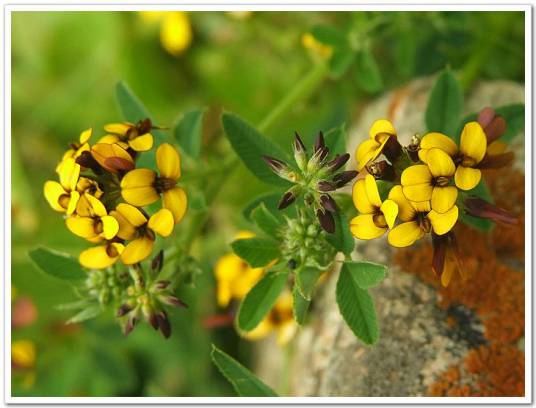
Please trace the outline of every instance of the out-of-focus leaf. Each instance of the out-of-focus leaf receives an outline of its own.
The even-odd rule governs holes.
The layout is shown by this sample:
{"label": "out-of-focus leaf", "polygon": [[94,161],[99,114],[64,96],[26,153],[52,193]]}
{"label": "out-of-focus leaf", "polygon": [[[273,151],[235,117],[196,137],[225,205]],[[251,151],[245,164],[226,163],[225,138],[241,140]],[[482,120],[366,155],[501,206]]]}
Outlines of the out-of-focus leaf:
{"label": "out-of-focus leaf", "polygon": [[379,68],[374,56],[369,49],[363,49],[358,53],[356,66],[357,70],[357,81],[361,88],[370,93],[374,93],[380,91],[383,87],[383,82]]}
{"label": "out-of-focus leaf", "polygon": [[87,275],[82,268],[78,261],[69,255],[60,253],[43,247],[39,247],[29,252],[29,256],[32,260],[41,270],[47,274],[63,280],[72,281],[78,281],[87,277]]}
{"label": "out-of-focus leaf", "polygon": [[302,296],[299,289],[297,285],[294,285],[293,292],[293,314],[295,319],[297,323],[301,325],[304,323],[311,301]]}
{"label": "out-of-focus leaf", "polygon": [[445,69],[439,76],[431,92],[426,111],[426,124],[428,131],[435,132],[441,132],[452,138],[456,138],[455,133],[457,129],[463,106],[463,96],[461,87],[456,78],[450,69]]}
{"label": "out-of-focus leaf", "polygon": [[324,135],[326,145],[330,150],[330,152],[333,157],[337,154],[344,154],[346,151],[346,125],[347,124],[343,123],[336,127],[331,129],[327,132]]}
{"label": "out-of-focus leaf", "polygon": [[337,48],[346,47],[348,43],[347,37],[345,33],[341,31],[334,27],[326,25],[316,25],[311,29],[311,33],[316,40],[326,45]]}
{"label": "out-of-focus leaf", "polygon": [[101,314],[104,310],[98,303],[88,307],[78,313],[69,319],[66,323],[68,324],[79,323],[96,317]]}
{"label": "out-of-focus leaf", "polygon": [[279,247],[279,243],[275,240],[271,238],[255,237],[254,238],[240,239],[234,241],[231,245],[235,254],[246,261],[253,268],[261,267],[265,266],[278,257],[280,252]]}
{"label": "out-of-focus leaf", "polygon": [[341,77],[350,67],[355,59],[355,54],[352,50],[348,49],[343,49],[339,50],[334,50],[329,62],[330,71],[332,75],[336,78]]}
{"label": "out-of-focus leaf", "polygon": [[276,236],[281,224],[279,219],[274,216],[266,207],[264,203],[262,203],[254,209],[251,214],[251,217],[254,223],[269,236],[276,237]]}
{"label": "out-of-focus leaf", "polygon": [[185,113],[177,124],[174,130],[175,137],[181,148],[189,155],[193,157],[198,157],[201,149],[203,116],[206,109],[203,108],[198,108]]}

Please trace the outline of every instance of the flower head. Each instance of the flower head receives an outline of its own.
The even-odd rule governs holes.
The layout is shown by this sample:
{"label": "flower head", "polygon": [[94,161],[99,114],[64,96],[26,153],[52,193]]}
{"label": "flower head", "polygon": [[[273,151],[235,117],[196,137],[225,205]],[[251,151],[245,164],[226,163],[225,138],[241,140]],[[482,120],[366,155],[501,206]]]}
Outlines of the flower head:
{"label": "flower head", "polygon": [[70,149],[65,152],[62,159],[56,168],[56,172],[60,173],[62,164],[65,159],[71,158],[75,159],[79,157],[83,152],[89,150],[89,141],[92,135],[92,128],[82,131],[79,137],[79,142],[75,142],[70,144]]}
{"label": "flower head", "polygon": [[150,150],[153,145],[153,137],[150,132],[153,127],[150,119],[146,119],[139,122],[135,125],[127,122],[109,124],[104,126],[104,130],[109,133],[100,139],[98,143],[114,144],[118,144],[125,150],[129,148],[138,152],[142,152]]}
{"label": "flower head", "polygon": [[63,160],[59,170],[59,183],[55,181],[47,181],[44,186],[44,195],[51,207],[58,212],[64,212],[68,215],[72,214],[75,211],[80,195],[76,188],[79,179],[80,171],[80,166],[76,163],[74,158],[68,158]]}
{"label": "flower head", "polygon": [[391,122],[385,119],[379,119],[373,123],[369,131],[369,139],[366,140],[359,145],[355,153],[358,164],[358,170],[360,171],[369,163],[373,161],[383,153],[385,154],[390,161],[394,161],[401,153],[401,147],[397,140],[397,134],[395,129]]}
{"label": "flower head", "polygon": [[73,233],[92,242],[99,242],[102,240],[110,240],[116,235],[119,230],[119,225],[115,217],[108,214],[104,205],[95,197],[86,193],[83,198],[87,200],[88,206],[84,210],[84,216],[74,215],[66,219],[66,224],[69,230]]}

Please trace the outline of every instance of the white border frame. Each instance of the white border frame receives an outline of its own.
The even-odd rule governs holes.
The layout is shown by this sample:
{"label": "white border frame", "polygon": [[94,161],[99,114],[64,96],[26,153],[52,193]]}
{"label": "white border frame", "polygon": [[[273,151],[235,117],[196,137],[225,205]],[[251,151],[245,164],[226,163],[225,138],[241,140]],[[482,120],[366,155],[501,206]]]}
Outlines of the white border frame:
{"label": "white border frame", "polygon": [[4,401],[8,404],[33,404],[37,403],[52,404],[177,404],[252,404],[256,403],[309,404],[377,404],[381,403],[400,404],[528,404],[532,403],[532,309],[532,211],[526,211],[525,218],[525,238],[525,397],[302,397],[257,398],[241,397],[18,397],[11,396],[11,367],[10,363],[11,345],[11,328],[10,324],[11,308],[11,214],[10,210],[11,196],[11,13],[18,11],[127,11],[150,10],[219,11],[241,10],[264,11],[368,11],[372,10],[391,11],[403,10],[416,11],[442,10],[449,11],[525,11],[525,201],[525,209],[532,209],[533,196],[532,185],[532,134],[532,6],[525,4],[511,5],[497,4],[464,4],[460,1],[434,5],[421,3],[405,4],[395,0],[385,4],[358,4],[344,3],[332,4],[298,1],[288,4],[283,0],[277,0],[266,3],[243,4],[218,0],[207,2],[174,4],[163,2],[153,5],[134,0],[129,3],[111,3],[101,0],[74,3],[67,0],[51,1],[47,0],[37,4],[17,2],[3,3],[4,67],[3,128],[4,132],[2,178],[4,182],[4,199],[2,203],[4,232],[2,249],[4,260],[4,351],[3,355],[4,371]]}

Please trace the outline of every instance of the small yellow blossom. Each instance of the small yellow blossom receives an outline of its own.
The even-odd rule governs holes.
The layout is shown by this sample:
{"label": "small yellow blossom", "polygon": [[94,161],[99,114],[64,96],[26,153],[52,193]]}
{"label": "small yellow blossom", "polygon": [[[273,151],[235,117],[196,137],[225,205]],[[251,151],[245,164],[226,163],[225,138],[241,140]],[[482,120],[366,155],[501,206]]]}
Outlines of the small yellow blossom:
{"label": "small yellow blossom", "polygon": [[369,138],[360,144],[356,150],[356,156],[358,164],[358,170],[360,171],[370,162],[376,159],[382,152],[388,141],[392,138],[397,139],[397,134],[395,129],[391,122],[385,119],[379,119],[373,123],[369,131]]}
{"label": "small yellow blossom", "polygon": [[324,44],[315,39],[311,33],[304,33],[301,38],[301,40],[303,47],[311,51],[314,55],[318,55],[321,58],[326,60],[331,57],[333,51],[331,47]]}
{"label": "small yellow blossom", "polygon": [[70,215],[75,211],[80,195],[76,188],[78,182],[80,171],[80,166],[76,163],[74,158],[67,158],[61,163],[59,175],[60,182],[52,181],[45,182],[44,189],[44,194],[47,201],[54,210],[60,212],[64,212],[68,215]]}
{"label": "small yellow blossom", "polygon": [[30,368],[34,366],[36,359],[36,349],[35,345],[32,341],[28,340],[18,340],[12,342],[11,347],[11,360],[13,365],[17,367],[24,368]]}
{"label": "small yellow blossom", "polygon": [[374,239],[384,234],[388,229],[393,227],[396,218],[399,210],[396,202],[390,199],[386,200],[382,203],[376,182],[372,175],[367,174],[365,178],[357,181],[354,185],[352,195],[354,203],[360,214],[352,219],[350,223],[350,229],[353,235],[360,239]]}
{"label": "small yellow blossom", "polygon": [[117,242],[110,242],[110,241],[105,244],[87,249],[81,252],[79,256],[79,261],[81,265],[89,269],[104,269],[114,264],[119,258],[124,249],[124,245]]}
{"label": "small yellow blossom", "polygon": [[122,239],[130,241],[126,246],[121,254],[121,260],[124,264],[129,265],[140,262],[148,257],[152,252],[156,238],[155,233],[163,237],[169,236],[173,230],[174,224],[172,213],[168,210],[164,208],[152,215],[149,219],[137,208],[129,204],[121,203],[111,213],[119,223],[118,237]]}
{"label": "small yellow blossom", "polygon": [[127,122],[122,123],[113,123],[104,126],[104,130],[109,133],[98,140],[98,143],[117,144],[126,150],[130,147],[133,151],[142,152],[147,151],[151,149],[153,145],[153,137],[150,131],[150,121],[148,130],[146,126],[137,126]]}
{"label": "small yellow blossom", "polygon": [[93,196],[87,194],[83,196],[89,205],[84,211],[86,216],[74,215],[66,219],[66,224],[69,230],[74,234],[95,243],[105,239],[110,240],[119,232],[119,223],[114,217],[108,214],[106,208],[98,199]]}
{"label": "small yellow blossom", "polygon": [[92,128],[82,131],[79,137],[79,143],[71,143],[71,148],[65,152],[62,159],[56,168],[56,172],[60,173],[62,164],[66,159],[71,158],[75,159],[79,157],[84,151],[89,151],[89,140],[92,135]]}
{"label": "small yellow blossom", "polygon": [[179,11],[166,11],[162,12],[158,11],[142,11],[140,14],[144,20],[150,23],[160,23],[160,40],[163,47],[168,53],[174,56],[178,56],[188,49],[192,41],[193,35],[189,17],[188,17],[187,13]]}
{"label": "small yellow blossom", "polygon": [[98,143],[91,147],[91,154],[96,161],[106,170],[113,173],[123,173],[132,170],[135,166],[133,158],[123,147],[116,143],[112,144],[106,143]]}
{"label": "small yellow blossom", "polygon": [[164,143],[158,147],[156,154],[156,158],[159,174],[152,170],[143,168],[133,170],[126,174],[121,183],[121,192],[123,199],[128,203],[140,207],[152,204],[158,200],[161,193],[163,198],[163,206],[172,212],[175,223],[178,223],[183,217],[187,207],[187,198],[186,194],[182,188],[176,185],[181,174],[180,165],[180,158],[178,153],[170,144]]}

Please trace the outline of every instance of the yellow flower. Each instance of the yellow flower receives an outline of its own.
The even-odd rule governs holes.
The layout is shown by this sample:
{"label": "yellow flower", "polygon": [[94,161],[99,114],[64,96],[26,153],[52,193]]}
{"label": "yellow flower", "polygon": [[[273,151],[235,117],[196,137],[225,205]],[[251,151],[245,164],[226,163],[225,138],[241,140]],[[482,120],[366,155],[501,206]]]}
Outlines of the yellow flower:
{"label": "yellow flower", "polygon": [[[217,262],[215,266],[215,275],[217,282],[217,302],[220,307],[226,307],[232,299],[241,300],[259,280],[263,276],[264,268],[252,268],[242,259],[233,253],[222,256]],[[253,233],[246,231],[242,231],[237,234],[236,239],[244,239],[254,237]]]}
{"label": "yellow flower", "polygon": [[35,345],[32,341],[28,340],[18,340],[12,342],[11,347],[11,360],[13,365],[17,367],[24,368],[30,368],[34,366],[36,358],[36,349]]}
{"label": "yellow flower", "polygon": [[314,54],[326,60],[330,58],[332,54],[332,48],[329,46],[323,44],[315,39],[311,33],[306,33],[302,35],[301,40],[303,47],[309,50]]}
{"label": "yellow flower", "polygon": [[288,291],[284,291],[280,296],[272,309],[269,313],[259,324],[256,328],[251,331],[243,333],[243,337],[249,340],[257,340],[266,337],[275,331],[277,334],[277,345],[284,346],[289,342],[297,331],[297,325],[293,316],[293,299],[291,293]]}
{"label": "yellow flower", "polygon": [[68,215],[70,215],[75,211],[80,195],[76,188],[80,172],[80,165],[77,165],[74,158],[67,158],[62,163],[59,170],[59,176],[60,182],[52,181],[45,182],[44,187],[44,194],[47,201],[54,210],[60,212],[64,212]]}
{"label": "yellow flower", "polygon": [[76,187],[76,189],[80,195],[76,208],[76,214],[82,216],[89,216],[91,209],[91,203],[87,197],[92,196],[97,199],[99,199],[103,196],[103,192],[96,181],[86,177],[80,177]]}
{"label": "yellow flower", "polygon": [[410,166],[403,171],[401,177],[401,182],[404,194],[408,200],[418,202],[426,202],[430,200],[432,209],[440,213],[444,213],[450,210],[454,205],[457,198],[458,192],[455,186],[449,184],[456,171],[454,163],[451,157],[444,150],[437,148],[430,148],[426,154],[426,164]]}
{"label": "yellow flower", "polygon": [[92,128],[82,131],[79,137],[79,143],[71,143],[71,149],[67,150],[64,154],[59,164],[57,165],[56,170],[57,173],[60,173],[62,164],[66,159],[71,158],[75,159],[79,157],[84,151],[89,151],[89,144],[88,142],[92,135]]}
{"label": "yellow flower", "polygon": [[369,139],[361,143],[356,150],[356,156],[358,164],[358,171],[362,170],[368,163],[376,159],[382,152],[386,144],[390,138],[397,138],[396,130],[390,121],[383,119],[374,121],[369,131]]}
{"label": "yellow flower", "polygon": [[160,22],[160,40],[163,47],[167,52],[174,56],[179,56],[191,45],[193,35],[190,21],[187,13],[179,11],[160,12],[158,11],[144,11],[139,13],[146,22]]}
{"label": "yellow flower", "polygon": [[112,144],[106,143],[96,143],[91,149],[91,154],[101,167],[108,171],[116,174],[119,173],[123,173],[132,170],[135,166],[133,158],[123,147],[116,143]]}
{"label": "yellow flower", "polygon": [[450,231],[456,223],[458,216],[458,207],[454,205],[449,211],[442,213],[432,210],[429,201],[415,202],[409,201],[403,191],[403,187],[397,185],[390,190],[389,199],[397,203],[398,209],[398,218],[403,222],[391,229],[388,235],[388,241],[392,246],[399,247],[405,247],[411,245],[426,233],[433,232],[438,235],[443,235]]}
{"label": "yellow flower", "polygon": [[152,170],[143,168],[133,170],[126,174],[121,182],[121,193],[124,200],[130,204],[140,207],[152,204],[158,200],[161,193],[163,197],[163,207],[171,211],[175,223],[179,222],[183,217],[187,207],[187,199],[185,191],[176,185],[181,174],[180,165],[180,158],[178,153],[170,144],[164,143],[158,147],[156,154],[157,166],[159,170],[159,174]]}
{"label": "yellow flower", "polygon": [[116,236],[119,230],[119,222],[112,216],[107,214],[105,206],[96,198],[86,193],[84,197],[89,205],[82,211],[87,215],[82,216],[78,215],[72,216],[66,219],[66,224],[69,230],[74,234],[93,242],[99,242],[104,239],[109,240]]}
{"label": "yellow flower", "polygon": [[360,239],[374,239],[384,234],[388,228],[392,228],[399,210],[396,202],[390,199],[386,200],[382,203],[376,182],[372,175],[367,174],[365,178],[357,181],[354,185],[352,195],[354,203],[360,214],[352,219],[350,223],[350,228],[353,235]]}
{"label": "yellow flower", "polygon": [[104,126],[104,130],[109,133],[101,138],[97,143],[117,144],[124,149],[132,148],[134,151],[141,152],[147,151],[151,149],[153,145],[153,137],[150,132],[151,125],[149,120],[149,126],[137,126],[128,122],[108,124]]}
{"label": "yellow flower", "polygon": [[151,253],[153,249],[156,237],[155,233],[163,237],[169,236],[173,230],[174,224],[172,213],[168,210],[164,208],[152,215],[149,219],[137,208],[129,204],[121,203],[111,213],[119,223],[118,237],[125,240],[131,241],[126,246],[121,254],[121,259],[124,264],[129,265],[140,262],[148,257]]}
{"label": "yellow flower", "polygon": [[233,18],[239,20],[244,20],[250,17],[254,13],[251,11],[241,10],[239,11],[230,11],[226,12],[227,14],[228,15]]}
{"label": "yellow flower", "polygon": [[457,187],[463,190],[469,190],[473,188],[480,182],[481,176],[481,170],[477,167],[486,154],[487,147],[487,139],[484,131],[479,123],[474,121],[466,124],[463,129],[460,139],[460,148],[448,137],[439,133],[430,133],[424,136],[420,143],[419,158],[427,164],[429,160],[428,155],[431,149],[441,149],[452,158],[456,167],[454,176],[454,180]]}
{"label": "yellow flower", "polygon": [[101,269],[106,268],[114,264],[119,258],[124,249],[124,245],[117,242],[110,242],[110,241],[105,244],[87,249],[81,252],[79,256],[79,261],[82,266],[91,269]]}

